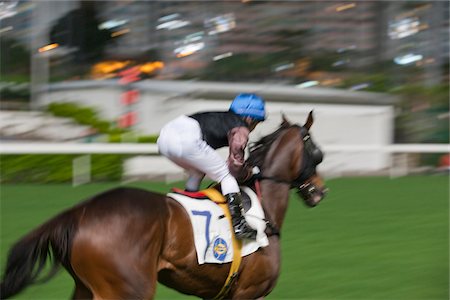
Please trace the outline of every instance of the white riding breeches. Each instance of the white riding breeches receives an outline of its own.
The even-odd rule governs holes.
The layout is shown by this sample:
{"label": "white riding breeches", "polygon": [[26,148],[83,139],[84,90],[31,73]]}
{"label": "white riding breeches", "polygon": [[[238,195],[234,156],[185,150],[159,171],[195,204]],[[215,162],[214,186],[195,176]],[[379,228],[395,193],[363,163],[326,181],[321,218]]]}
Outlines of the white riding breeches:
{"label": "white riding breeches", "polygon": [[221,183],[222,193],[225,195],[229,193],[235,193],[239,192],[238,184],[235,178],[231,175],[226,162],[217,152],[202,139],[202,133],[199,123],[194,119],[184,115],[175,119],[164,126],[161,131],[157,142],[160,153],[181,167],[187,170],[190,176],[198,179],[198,185],[205,174],[214,181]]}

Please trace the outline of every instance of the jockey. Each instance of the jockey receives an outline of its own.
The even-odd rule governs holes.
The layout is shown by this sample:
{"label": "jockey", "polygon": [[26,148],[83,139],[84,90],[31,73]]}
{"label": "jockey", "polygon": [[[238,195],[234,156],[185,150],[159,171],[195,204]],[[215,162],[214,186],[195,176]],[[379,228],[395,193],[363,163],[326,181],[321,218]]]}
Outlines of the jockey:
{"label": "jockey", "polygon": [[[228,111],[214,112],[200,112],[188,116],[182,115],[168,123],[162,128],[157,142],[160,153],[187,171],[189,176],[185,186],[186,191],[198,191],[201,182],[205,175],[220,184],[222,193],[225,197],[229,206],[236,238],[241,239],[245,238],[256,239],[256,231],[248,225],[243,215],[242,200],[238,183],[236,178],[244,180],[251,176],[251,168],[245,165],[244,151],[247,145],[249,134],[256,126],[260,122],[265,120],[265,104],[263,99],[255,94],[239,94],[233,101]],[[227,162],[214,150],[225,146],[229,146],[229,154]]]}

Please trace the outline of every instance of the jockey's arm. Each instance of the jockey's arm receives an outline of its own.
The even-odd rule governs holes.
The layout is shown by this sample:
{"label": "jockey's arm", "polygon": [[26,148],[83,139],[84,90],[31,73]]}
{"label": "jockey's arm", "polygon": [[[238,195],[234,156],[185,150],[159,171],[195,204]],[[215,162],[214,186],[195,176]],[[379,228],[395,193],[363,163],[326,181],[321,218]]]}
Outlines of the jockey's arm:
{"label": "jockey's arm", "polygon": [[249,176],[251,176],[251,168],[246,168],[245,159],[245,149],[247,145],[250,131],[247,127],[236,127],[231,130],[228,135],[229,148],[228,165],[231,174],[239,181],[244,181]]}

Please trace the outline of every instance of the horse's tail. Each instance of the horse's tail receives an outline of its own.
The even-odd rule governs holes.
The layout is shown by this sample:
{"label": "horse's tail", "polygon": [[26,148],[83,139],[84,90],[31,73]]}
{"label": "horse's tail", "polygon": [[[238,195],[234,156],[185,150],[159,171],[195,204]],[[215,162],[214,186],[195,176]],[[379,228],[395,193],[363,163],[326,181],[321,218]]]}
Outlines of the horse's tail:
{"label": "horse's tail", "polygon": [[0,298],[5,299],[17,294],[29,285],[36,282],[38,277],[45,267],[48,257],[51,262],[51,268],[43,281],[49,280],[56,274],[61,264],[70,269],[70,251],[73,237],[77,229],[77,224],[74,210],[70,210],[61,214],[50,220],[31,232],[21,239],[10,249],[6,264],[6,268],[0,286]]}

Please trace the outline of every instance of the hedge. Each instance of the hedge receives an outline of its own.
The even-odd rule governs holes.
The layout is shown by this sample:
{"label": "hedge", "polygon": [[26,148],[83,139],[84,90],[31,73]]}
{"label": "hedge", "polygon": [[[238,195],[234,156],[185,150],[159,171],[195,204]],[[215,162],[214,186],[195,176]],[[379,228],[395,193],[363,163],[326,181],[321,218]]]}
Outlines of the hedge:
{"label": "hedge", "polygon": [[83,125],[87,125],[92,127],[96,129],[101,133],[120,133],[126,131],[119,128],[114,127],[112,123],[104,119],[100,119],[97,112],[93,108],[82,106],[80,106],[77,104],[69,102],[70,103],[52,103],[48,105],[47,110],[54,115],[60,117],[72,118],[76,122]]}
{"label": "hedge", "polygon": [[155,143],[159,135],[147,135],[141,136],[127,129],[123,129],[116,126],[115,123],[99,118],[97,111],[91,107],[81,106],[75,103],[70,102],[64,103],[55,102],[48,105],[47,111],[52,114],[59,117],[71,118],[72,119],[79,124],[90,126],[96,129],[100,133],[107,135],[107,141],[111,143],[119,143],[124,142],[124,135],[130,134],[130,136],[136,136],[130,140],[139,143]]}
{"label": "hedge", "polygon": [[[72,161],[81,155],[0,155],[0,181],[4,183],[59,183],[72,181]],[[92,181],[114,181],[121,180],[123,172],[123,161],[130,156],[124,155],[106,155],[96,154],[91,156],[91,177]]]}

